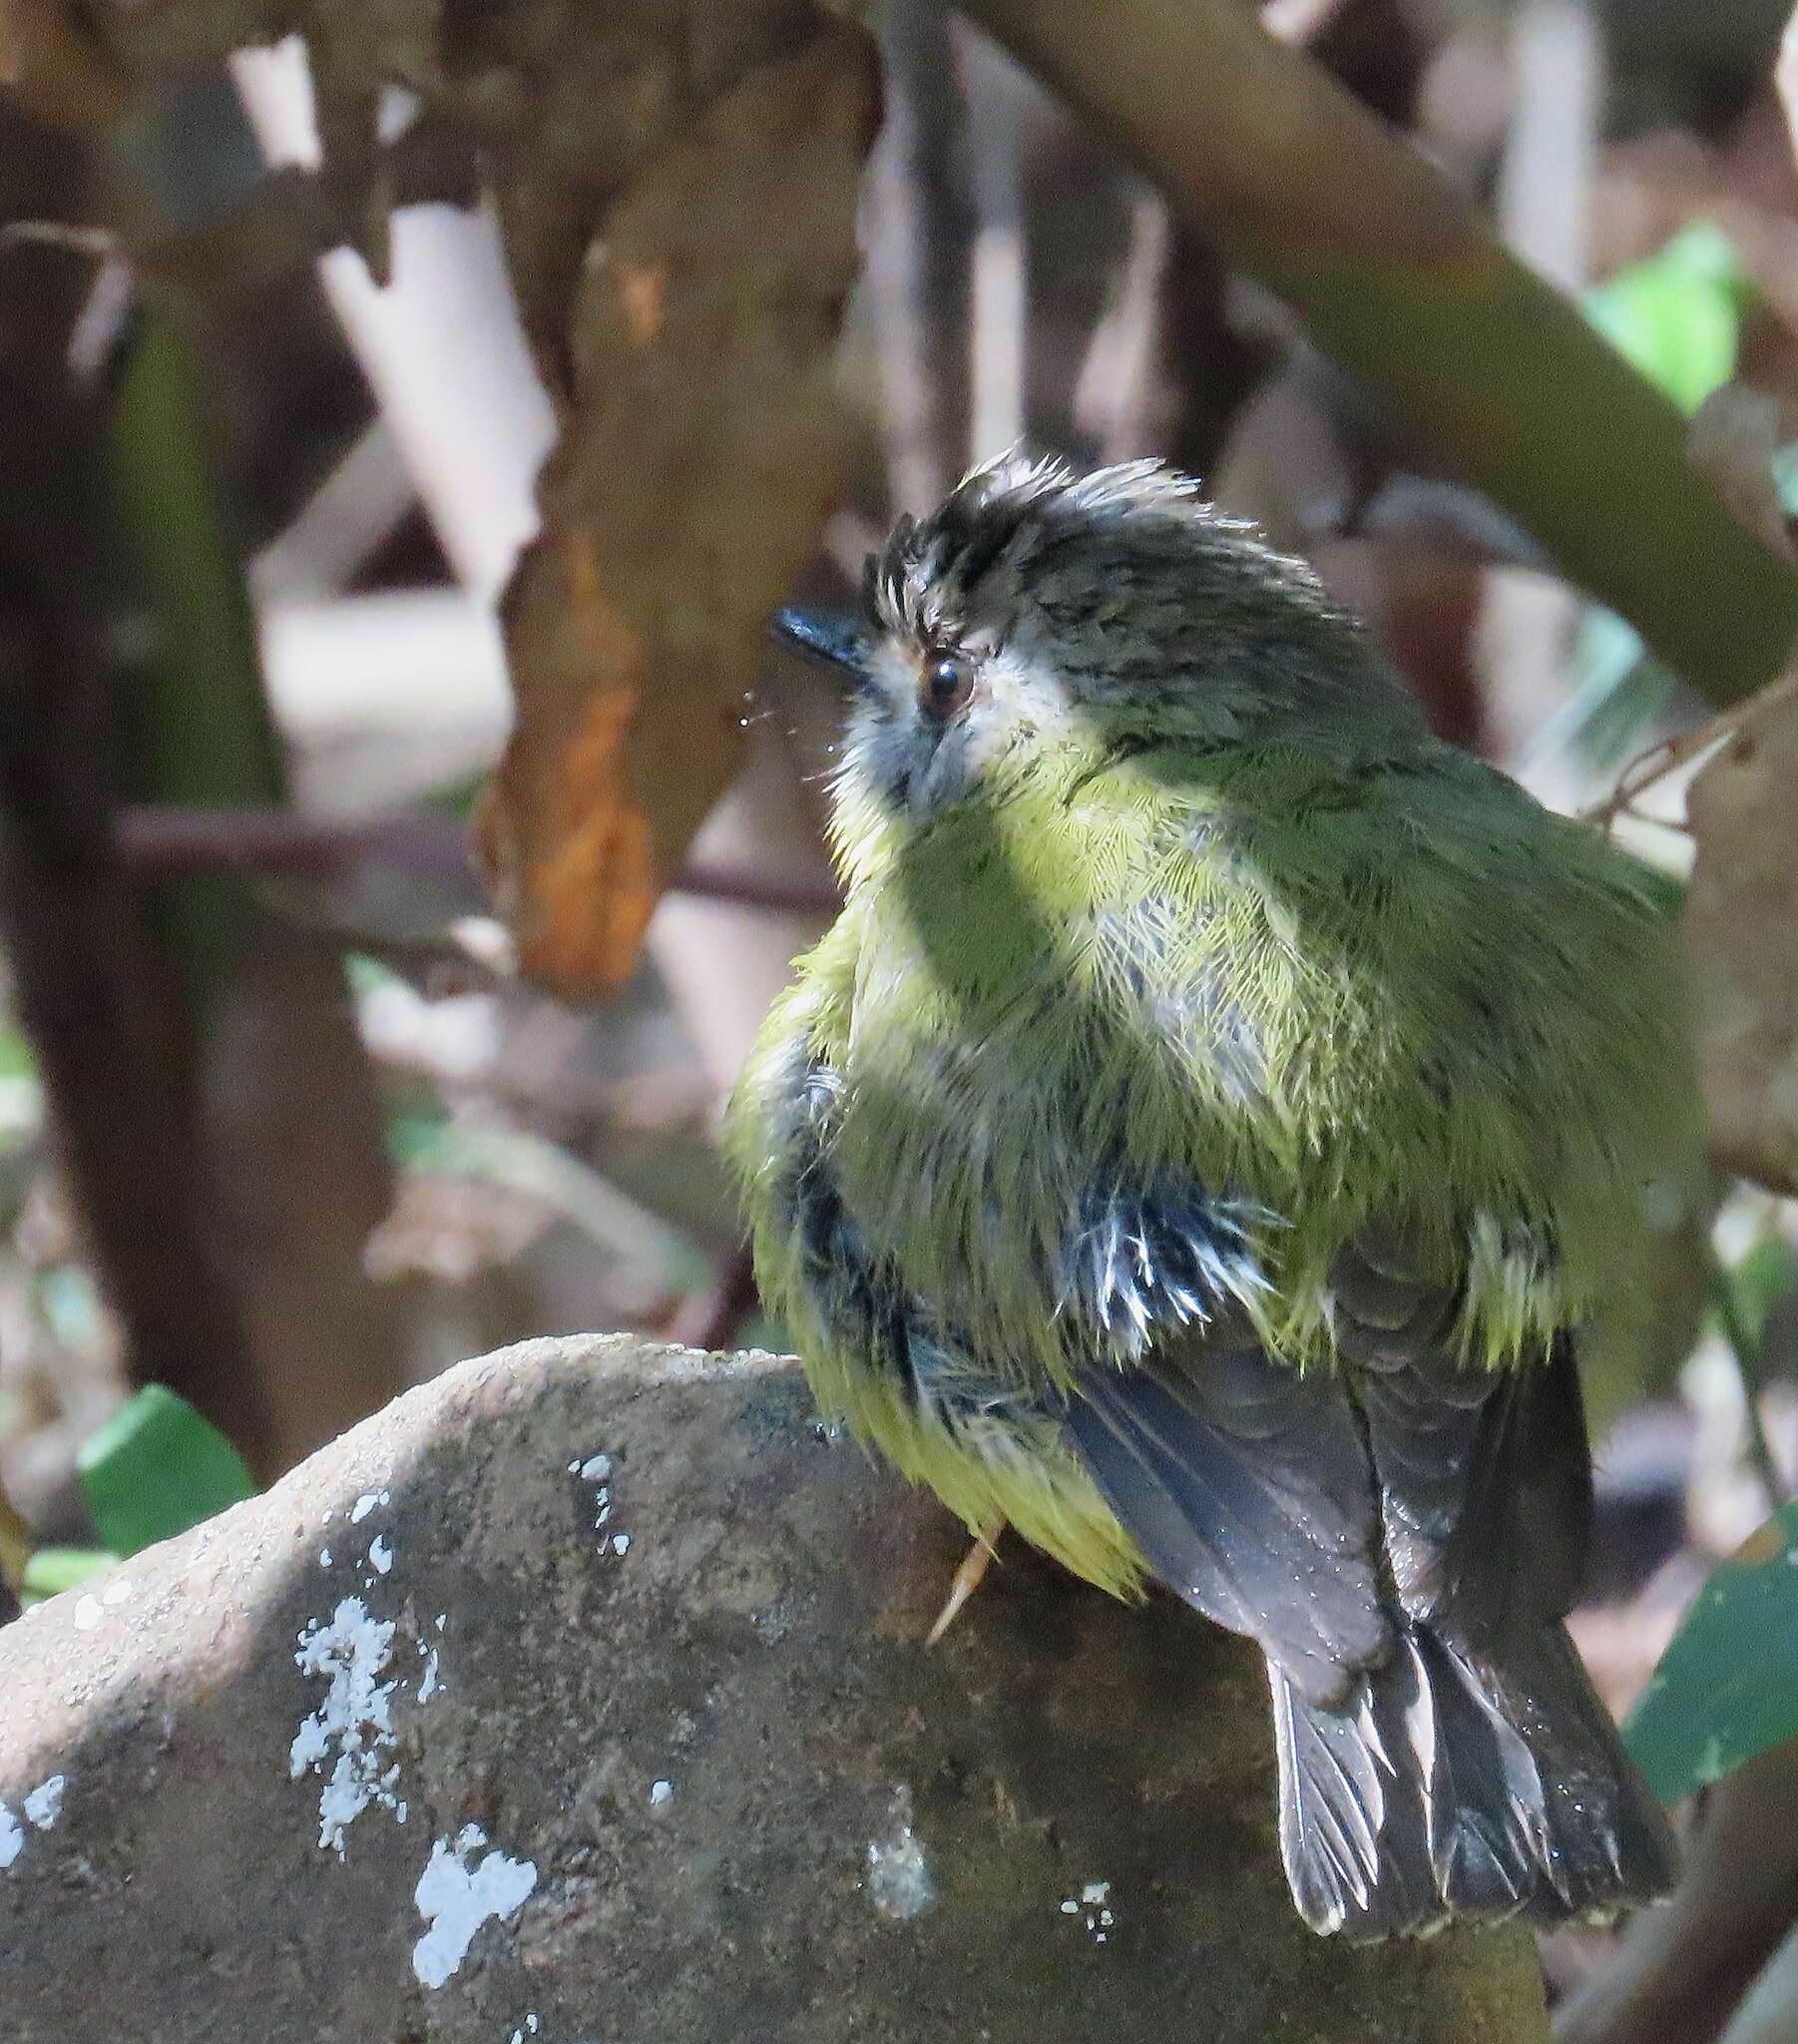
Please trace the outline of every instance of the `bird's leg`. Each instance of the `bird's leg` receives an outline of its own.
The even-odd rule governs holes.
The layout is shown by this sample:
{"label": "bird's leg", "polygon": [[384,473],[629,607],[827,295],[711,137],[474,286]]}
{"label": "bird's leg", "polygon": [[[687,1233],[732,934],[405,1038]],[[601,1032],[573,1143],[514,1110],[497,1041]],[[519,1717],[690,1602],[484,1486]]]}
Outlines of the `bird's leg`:
{"label": "bird's leg", "polygon": [[926,1645],[933,1646],[940,1641],[980,1584],[995,1556],[995,1545],[1007,1522],[1001,1515],[983,1529],[957,1570],[946,1602],[927,1636]]}

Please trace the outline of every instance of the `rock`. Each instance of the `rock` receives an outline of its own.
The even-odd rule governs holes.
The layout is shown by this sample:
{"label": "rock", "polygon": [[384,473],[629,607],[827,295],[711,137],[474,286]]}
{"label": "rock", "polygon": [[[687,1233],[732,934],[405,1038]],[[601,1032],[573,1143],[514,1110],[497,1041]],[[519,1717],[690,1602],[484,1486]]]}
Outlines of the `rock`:
{"label": "rock", "polygon": [[1546,2038],[1535,1953],[1522,1930],[1464,1933],[1368,1951],[1312,1938],[1293,1915],[1276,1862],[1265,1686],[1253,1653],[1168,1600],[1128,1610],[1012,1545],[940,1648],[922,1640],[966,1543],[959,1525],[815,1421],[796,1367],[768,1356],[709,1357],[614,1337],[539,1341],[458,1367],[349,1433],[261,1496],[0,1631],[0,2037],[23,2040],[547,2044],[1083,2044],[1123,2023],[1153,2040],[1434,2044]]}

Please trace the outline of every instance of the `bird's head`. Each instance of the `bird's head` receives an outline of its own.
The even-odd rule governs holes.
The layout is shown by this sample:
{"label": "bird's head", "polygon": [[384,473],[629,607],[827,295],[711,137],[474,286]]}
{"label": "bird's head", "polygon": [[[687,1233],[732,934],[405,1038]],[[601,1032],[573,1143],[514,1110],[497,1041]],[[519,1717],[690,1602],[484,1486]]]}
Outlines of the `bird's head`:
{"label": "bird's head", "polygon": [[855,685],[838,791],[847,803],[874,802],[894,823],[919,825],[968,797],[1002,798],[1008,788],[1051,769],[1074,774],[1165,744],[1199,752],[1260,745],[1317,746],[1336,752],[1419,730],[1418,711],[1353,620],[1334,605],[1308,566],[1272,551],[1246,523],[1225,518],[1199,499],[1194,482],[1150,461],[1078,474],[1060,463],[1012,457],[970,474],[927,519],[901,519],[881,552],[869,557],[861,610],[845,617],[783,611],[775,625],[791,645],[842,668]]}

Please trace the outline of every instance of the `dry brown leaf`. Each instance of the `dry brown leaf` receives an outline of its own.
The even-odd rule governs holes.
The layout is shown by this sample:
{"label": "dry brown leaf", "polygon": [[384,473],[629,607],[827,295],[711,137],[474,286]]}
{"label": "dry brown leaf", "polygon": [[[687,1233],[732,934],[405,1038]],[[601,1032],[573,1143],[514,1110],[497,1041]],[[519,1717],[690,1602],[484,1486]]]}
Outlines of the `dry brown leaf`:
{"label": "dry brown leaf", "polygon": [[853,276],[856,189],[876,107],[870,42],[859,30],[830,24],[792,57],[754,68],[645,168],[603,219],[574,309],[572,415],[542,480],[543,535],[523,561],[505,611],[519,722],[480,822],[484,851],[529,974],[587,996],[615,988],[631,973],[654,902],[739,761],[745,696],[758,669],[766,617],[812,550],[837,493],[839,425],[831,374],[842,299]]}
{"label": "dry brown leaf", "polygon": [[1697,983],[1700,1068],[1712,1154],[1728,1168],[1786,1194],[1798,1194],[1798,691],[1779,684],[1744,716],[1731,740],[1691,784],[1687,812],[1698,850],[1682,916]]}
{"label": "dry brown leaf", "polygon": [[52,126],[83,127],[109,124],[123,112],[126,99],[126,81],[95,42],[70,19],[60,0],[0,0],[0,85],[29,117]]}

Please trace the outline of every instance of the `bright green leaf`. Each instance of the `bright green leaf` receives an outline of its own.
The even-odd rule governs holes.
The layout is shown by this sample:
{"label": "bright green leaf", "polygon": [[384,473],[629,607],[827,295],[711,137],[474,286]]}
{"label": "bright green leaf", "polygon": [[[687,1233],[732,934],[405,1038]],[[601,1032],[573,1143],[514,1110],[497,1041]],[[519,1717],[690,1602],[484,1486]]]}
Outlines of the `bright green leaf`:
{"label": "bright green leaf", "polygon": [[240,1456],[224,1435],[175,1392],[159,1384],[145,1387],[81,1448],[77,1463],[84,1495],[101,1539],[123,1556],[187,1530],[255,1492],[256,1486]]}
{"label": "bright green leaf", "polygon": [[1686,227],[1652,256],[1621,268],[1585,294],[1585,309],[1590,320],[1638,370],[1689,414],[1735,373],[1742,312],[1752,293],[1727,236],[1713,223],[1697,220]]}
{"label": "bright green leaf", "polygon": [[121,1557],[107,1550],[62,1548],[42,1548],[31,1554],[24,1571],[21,1602],[28,1607],[75,1587],[114,1566]]}
{"label": "bright green leaf", "polygon": [[1663,1656],[1624,1729],[1626,1743],[1658,1795],[1669,1804],[1720,1779],[1798,1733],[1798,1502],[1782,1508],[1710,1577]]}

